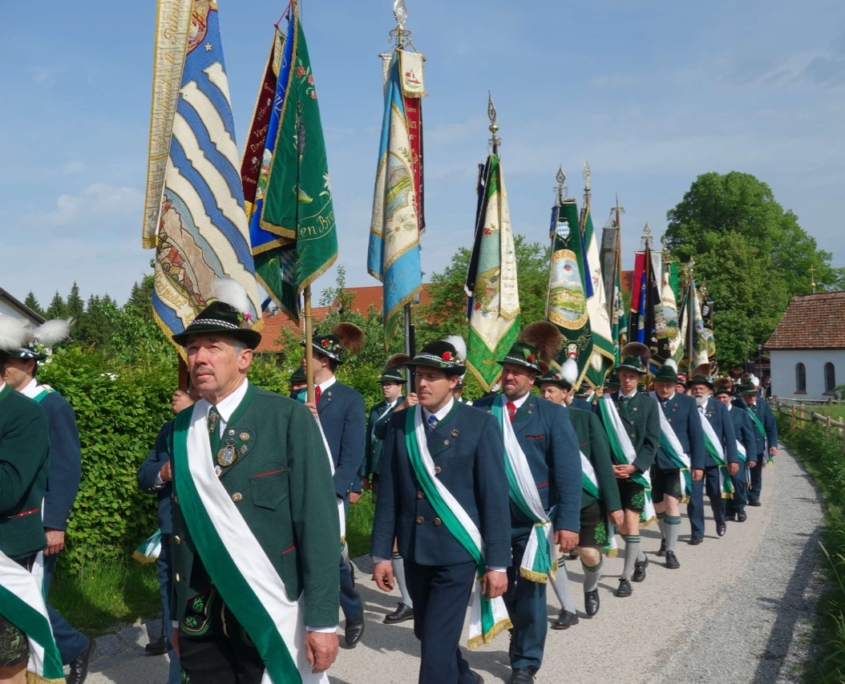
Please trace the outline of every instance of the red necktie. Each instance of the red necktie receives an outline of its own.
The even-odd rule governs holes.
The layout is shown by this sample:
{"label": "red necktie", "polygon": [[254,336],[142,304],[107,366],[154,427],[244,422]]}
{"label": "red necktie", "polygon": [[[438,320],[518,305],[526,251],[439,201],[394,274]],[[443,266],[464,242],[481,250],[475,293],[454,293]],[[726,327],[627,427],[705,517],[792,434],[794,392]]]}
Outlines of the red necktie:
{"label": "red necktie", "polygon": [[315,405],[320,402],[319,401],[322,393],[321,388],[320,386],[316,386],[315,389]]}
{"label": "red necktie", "polygon": [[516,413],[517,409],[516,405],[512,402],[508,401],[506,405],[510,421],[512,422]]}

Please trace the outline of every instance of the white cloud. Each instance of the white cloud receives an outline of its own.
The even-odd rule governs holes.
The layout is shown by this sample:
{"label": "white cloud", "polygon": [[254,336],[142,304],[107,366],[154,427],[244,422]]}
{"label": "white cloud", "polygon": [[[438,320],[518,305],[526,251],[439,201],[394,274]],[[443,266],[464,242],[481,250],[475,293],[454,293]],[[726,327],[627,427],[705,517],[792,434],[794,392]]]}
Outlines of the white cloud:
{"label": "white cloud", "polygon": [[93,183],[75,194],[63,194],[57,198],[54,207],[46,211],[37,211],[24,214],[21,218],[22,224],[38,231],[74,227],[84,232],[108,230],[108,220],[123,217],[127,218],[133,215],[137,217],[139,237],[144,193],[135,187],[113,186],[103,183]]}

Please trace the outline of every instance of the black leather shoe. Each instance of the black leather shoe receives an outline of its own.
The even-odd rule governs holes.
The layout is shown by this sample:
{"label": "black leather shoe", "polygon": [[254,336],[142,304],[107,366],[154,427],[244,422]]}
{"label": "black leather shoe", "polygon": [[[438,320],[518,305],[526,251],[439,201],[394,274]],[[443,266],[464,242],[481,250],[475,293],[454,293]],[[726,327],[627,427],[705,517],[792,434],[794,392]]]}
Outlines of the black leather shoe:
{"label": "black leather shoe", "polygon": [[599,590],[592,590],[594,591],[585,592],[584,596],[585,610],[587,616],[592,617],[599,611],[600,605]]}
{"label": "black leather shoe", "polygon": [[632,595],[632,589],[631,585],[629,581],[625,579],[619,579],[619,585],[616,592],[616,597],[628,597]]}
{"label": "black leather shoe", "polygon": [[735,512],[726,512],[726,513],[725,517],[726,521],[736,521],[737,517],[737,513]]}
{"label": "black leather shoe", "polygon": [[665,563],[665,567],[669,569],[677,569],[681,566],[674,552],[672,551],[667,551]]}
{"label": "black leather shoe", "polygon": [[578,624],[579,620],[576,614],[563,610],[562,610],[559,615],[558,619],[552,624],[552,628],[556,630],[564,630],[569,628],[574,625]]}
{"label": "black leather shoe", "polygon": [[691,537],[688,542],[691,545],[698,545],[702,544],[703,540],[703,537]]}
{"label": "black leather shoe", "polygon": [[721,525],[717,525],[717,535],[720,537],[724,536],[726,532],[727,526],[724,524],[719,524]]}
{"label": "black leather shoe", "polygon": [[361,639],[364,632],[365,624],[363,613],[358,619],[351,621],[347,621],[345,629],[345,643],[350,648],[354,648]]}
{"label": "black leather shoe", "polygon": [[643,582],[646,577],[646,569],[649,563],[648,557],[646,557],[644,561],[635,563],[635,568],[632,576],[630,581],[637,582]]}
{"label": "black leather shoe", "polygon": [[514,668],[508,684],[531,684],[535,681],[534,676],[530,669],[526,668]]}
{"label": "black leather shoe", "polygon": [[397,624],[414,618],[414,612],[412,608],[403,603],[400,603],[396,611],[386,616],[383,621],[384,624]]}
{"label": "black leather shoe", "polygon": [[161,636],[160,638],[145,645],[145,653],[152,655],[162,655],[168,652],[168,641],[165,636]]}
{"label": "black leather shoe", "polygon": [[67,684],[83,684],[87,677],[90,659],[96,647],[96,641],[92,638],[87,638],[87,644],[81,653],[70,663],[70,673],[66,680]]}
{"label": "black leather shoe", "polygon": [[665,556],[666,552],[666,540],[662,538],[660,547],[657,553],[655,554],[659,557],[661,557]]}
{"label": "black leather shoe", "polygon": [[744,523],[747,519],[747,514],[744,512],[738,512],[737,515],[736,521],[740,523]]}
{"label": "black leather shoe", "polygon": [[749,499],[748,504],[749,505],[755,507],[759,507],[761,506],[761,502],[757,499]]}

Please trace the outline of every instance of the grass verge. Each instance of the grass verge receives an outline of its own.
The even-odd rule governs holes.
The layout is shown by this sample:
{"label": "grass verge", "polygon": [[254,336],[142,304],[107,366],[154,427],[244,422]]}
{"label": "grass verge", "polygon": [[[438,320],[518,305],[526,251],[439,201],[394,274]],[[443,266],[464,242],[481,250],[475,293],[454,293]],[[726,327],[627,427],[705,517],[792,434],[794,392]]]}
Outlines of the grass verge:
{"label": "grass verge", "polygon": [[158,617],[161,611],[161,603],[155,563],[143,566],[130,558],[119,559],[101,558],[85,562],[73,575],[68,568],[59,567],[55,573],[50,587],[49,603],[66,618],[71,625],[87,634],[96,636],[107,632],[118,623],[130,623],[140,618]]}
{"label": "grass verge", "polygon": [[838,438],[830,434],[819,424],[809,424],[804,428],[789,429],[789,416],[778,414],[778,433],[780,438],[802,462],[824,494],[825,526],[823,533],[823,549],[825,557],[825,570],[828,582],[819,599],[817,607],[818,618],[813,628],[813,640],[821,647],[818,656],[805,667],[804,681],[809,683],[845,681],[845,449]]}
{"label": "grass verge", "polygon": [[357,503],[350,506],[347,519],[347,540],[351,558],[355,558],[369,553],[375,505],[372,499],[372,491],[362,492],[361,497]]}

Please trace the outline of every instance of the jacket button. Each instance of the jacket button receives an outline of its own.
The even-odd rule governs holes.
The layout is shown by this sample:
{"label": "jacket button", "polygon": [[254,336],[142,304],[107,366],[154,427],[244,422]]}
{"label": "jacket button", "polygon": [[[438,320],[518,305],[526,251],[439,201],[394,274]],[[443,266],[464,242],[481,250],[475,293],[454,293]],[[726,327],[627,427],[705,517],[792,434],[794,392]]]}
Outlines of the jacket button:
{"label": "jacket button", "polygon": [[416,523],[418,524],[422,524],[424,523],[424,519],[422,516],[418,516],[416,519]]}
{"label": "jacket button", "polygon": [[178,498],[176,494],[174,494],[172,498],[174,503],[178,505],[179,501],[178,502]]}
{"label": "jacket button", "polygon": [[239,492],[235,492],[232,496],[232,498],[233,502],[237,502],[236,503],[241,501],[243,497],[241,493]]}
{"label": "jacket button", "polygon": [[448,446],[450,443],[448,439],[447,439],[443,441],[444,446]]}
{"label": "jacket button", "polygon": [[424,499],[425,497],[424,492],[420,491],[418,491],[416,495],[417,497],[417,499]]}
{"label": "jacket button", "polygon": [[434,471],[436,475],[441,473],[441,468],[438,466],[435,466],[435,467]]}
{"label": "jacket button", "polygon": [[174,535],[174,540],[177,545],[180,545],[181,543],[181,539],[178,535]]}
{"label": "jacket button", "polygon": [[174,574],[176,575],[174,576],[176,581],[179,582],[181,581],[180,575],[178,572]]}
{"label": "jacket button", "polygon": [[434,518],[433,523],[436,526],[440,526],[442,523],[441,519],[439,518]]}

